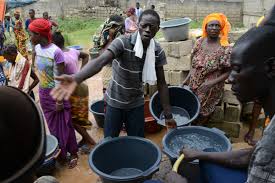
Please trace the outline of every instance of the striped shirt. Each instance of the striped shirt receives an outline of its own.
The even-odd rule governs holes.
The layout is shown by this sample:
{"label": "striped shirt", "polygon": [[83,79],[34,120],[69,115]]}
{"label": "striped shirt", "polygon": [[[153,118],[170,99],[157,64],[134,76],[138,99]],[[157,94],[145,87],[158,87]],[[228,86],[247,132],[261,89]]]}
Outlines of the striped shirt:
{"label": "striped shirt", "polygon": [[248,171],[248,178],[247,183],[274,183],[275,181],[275,147],[274,149],[275,143],[275,118],[274,116],[271,122],[264,132],[262,139],[258,142],[250,160],[250,165]]}
{"label": "striped shirt", "polygon": [[[107,90],[105,94],[106,103],[112,107],[122,109],[126,109],[138,107],[144,104],[144,96],[142,78],[142,73],[143,67],[145,60],[146,55],[146,51],[145,51],[142,59],[135,56],[134,48],[137,36],[137,32],[129,36],[123,35],[115,39],[108,48],[114,55],[115,59],[113,59],[112,66],[112,77]],[[155,42],[156,67],[161,67],[167,63],[165,54],[164,50],[160,47],[159,43]]]}

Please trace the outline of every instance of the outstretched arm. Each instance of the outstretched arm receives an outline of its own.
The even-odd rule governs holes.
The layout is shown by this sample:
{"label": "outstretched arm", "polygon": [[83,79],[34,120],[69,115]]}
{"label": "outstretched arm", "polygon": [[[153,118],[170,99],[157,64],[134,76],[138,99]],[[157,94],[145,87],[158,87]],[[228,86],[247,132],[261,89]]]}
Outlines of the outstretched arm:
{"label": "outstretched arm", "polygon": [[182,152],[185,156],[185,160],[188,161],[192,161],[196,159],[207,161],[214,163],[221,164],[221,165],[233,168],[246,168],[248,167],[251,156],[254,150],[254,148],[247,148],[249,149],[245,149],[228,152],[207,152],[197,151],[189,149],[183,149]]}
{"label": "outstretched arm", "polygon": [[95,59],[87,63],[80,72],[73,76],[71,75],[62,75],[58,77],[54,78],[58,81],[60,81],[60,84],[54,88],[51,92],[52,97],[56,100],[58,101],[62,101],[63,99],[68,100],[71,95],[74,91],[77,85],[88,78],[91,77],[96,74],[107,64],[112,61],[112,60],[114,56],[112,52],[108,50],[107,50],[103,52],[104,53]]}
{"label": "outstretched arm", "polygon": [[106,50],[98,57],[93,60],[92,60],[85,65],[81,71],[74,76],[75,80],[78,84],[87,79],[88,78],[89,78],[101,71],[102,68],[110,62],[111,62],[114,56],[112,52],[108,50]]}

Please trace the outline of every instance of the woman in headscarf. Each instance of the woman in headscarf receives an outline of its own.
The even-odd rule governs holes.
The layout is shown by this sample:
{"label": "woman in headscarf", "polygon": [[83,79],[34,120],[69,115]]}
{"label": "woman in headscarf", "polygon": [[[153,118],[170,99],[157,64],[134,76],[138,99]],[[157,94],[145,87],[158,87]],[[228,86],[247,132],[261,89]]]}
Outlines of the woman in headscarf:
{"label": "woman in headscarf", "polygon": [[61,49],[51,42],[52,35],[51,34],[51,26],[47,20],[43,19],[35,19],[29,26],[30,34],[33,45],[35,45],[35,59],[38,71],[40,81],[39,90],[40,103],[50,131],[57,138],[59,142],[59,146],[61,149],[61,158],[65,160],[68,152],[70,155],[69,168],[74,168],[77,164],[78,159],[77,152],[78,150],[76,138],[74,130],[72,123],[71,108],[69,101],[56,101],[50,96],[50,92],[58,83],[54,78],[64,73],[65,62],[64,55]]}
{"label": "woman in headscarf", "polygon": [[[93,45],[98,45],[99,53],[99,55],[105,51],[114,39],[125,33],[125,31],[124,20],[122,16],[118,15],[112,15],[104,22],[102,30],[101,29],[100,34],[98,37],[97,42]],[[102,69],[103,85],[103,93],[105,93],[106,88],[107,88],[112,75],[112,66],[113,65],[109,64]]]}
{"label": "woman in headscarf", "polygon": [[127,17],[125,20],[125,27],[126,33],[130,34],[136,32],[138,28],[137,21],[138,23],[137,17],[135,13],[135,8],[129,8],[126,13]]}
{"label": "woman in headscarf", "polygon": [[26,44],[27,38],[25,31],[24,33],[23,23],[20,17],[20,13],[21,12],[17,11],[14,13],[15,21],[14,32],[17,43],[18,50],[21,54],[23,56],[28,60],[28,56]]}
{"label": "woman in headscarf", "polygon": [[214,13],[209,15],[204,19],[202,27],[203,33],[202,37],[196,42],[191,54],[192,63],[192,67],[190,71],[189,75],[183,84],[188,84],[191,89],[198,97],[200,101],[201,106],[200,115],[197,121],[197,124],[202,124],[207,123],[215,109],[215,107],[220,101],[223,95],[224,87],[224,81],[228,78],[230,71],[230,60],[231,48],[228,41],[228,34],[230,30],[230,24],[227,19],[226,16],[220,13]]}
{"label": "woman in headscarf", "polygon": [[[85,153],[89,153],[91,149],[96,143],[88,133],[87,130],[91,129],[92,124],[88,118],[89,111],[88,107],[89,103],[89,91],[88,87],[85,83],[81,83],[77,88],[74,93],[70,98],[71,106],[72,119],[73,125],[76,130],[82,137],[82,139],[79,144],[80,150]],[[65,61],[65,69],[64,73],[69,75],[76,74],[79,70],[80,60],[82,60],[81,68],[87,64],[89,59],[89,55],[87,53],[81,52],[75,49],[65,48],[65,41],[63,35],[59,32],[55,32],[53,35],[53,43],[57,45],[63,52]]]}

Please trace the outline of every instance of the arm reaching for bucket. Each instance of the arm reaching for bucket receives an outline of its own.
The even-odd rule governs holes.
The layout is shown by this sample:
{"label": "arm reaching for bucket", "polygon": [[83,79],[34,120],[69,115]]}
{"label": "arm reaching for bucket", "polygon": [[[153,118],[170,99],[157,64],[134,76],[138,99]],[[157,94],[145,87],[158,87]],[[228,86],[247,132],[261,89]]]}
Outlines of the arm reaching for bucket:
{"label": "arm reaching for bucket", "polygon": [[254,148],[246,148],[248,149],[243,149],[234,151],[226,152],[208,152],[198,151],[190,149],[184,149],[180,152],[184,154],[184,160],[182,161],[186,161],[188,162],[193,161],[197,159],[200,160],[207,161],[218,164],[228,167],[233,168],[247,168],[249,164],[251,156],[254,150]]}
{"label": "arm reaching for bucket", "polygon": [[169,97],[169,93],[167,85],[165,80],[164,71],[162,66],[159,67],[156,67],[157,83],[158,90],[160,95],[160,98],[162,105],[165,117],[165,122],[166,126],[169,130],[171,128],[175,128],[178,126],[173,118],[171,111],[171,109]]}
{"label": "arm reaching for bucket", "polygon": [[62,101],[63,99],[68,100],[71,95],[74,91],[78,84],[100,72],[102,68],[110,62],[111,62],[114,56],[112,52],[108,50],[105,50],[100,56],[95,59],[90,61],[85,65],[81,71],[74,75],[62,75],[55,78],[58,81],[60,81],[60,84],[55,88],[51,91],[51,95],[55,100]]}

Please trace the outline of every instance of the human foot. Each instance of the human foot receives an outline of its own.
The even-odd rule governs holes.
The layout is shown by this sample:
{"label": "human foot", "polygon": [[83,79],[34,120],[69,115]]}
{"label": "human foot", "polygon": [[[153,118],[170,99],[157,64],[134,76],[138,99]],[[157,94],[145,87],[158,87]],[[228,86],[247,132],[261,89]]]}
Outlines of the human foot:
{"label": "human foot", "polygon": [[72,155],[68,165],[69,170],[70,169],[72,169],[77,166],[78,158],[78,156],[76,155]]}
{"label": "human foot", "polygon": [[244,141],[249,144],[249,145],[254,146],[256,145],[257,141],[253,140],[254,135],[254,131],[249,131],[244,137]]}

